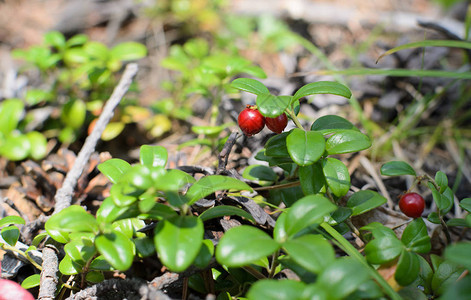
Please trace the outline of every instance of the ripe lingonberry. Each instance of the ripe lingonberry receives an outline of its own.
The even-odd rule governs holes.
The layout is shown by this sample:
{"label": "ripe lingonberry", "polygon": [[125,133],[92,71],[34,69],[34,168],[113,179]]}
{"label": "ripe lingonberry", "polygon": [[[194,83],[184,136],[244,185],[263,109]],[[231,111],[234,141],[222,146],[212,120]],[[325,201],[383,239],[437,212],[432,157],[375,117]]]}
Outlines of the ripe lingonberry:
{"label": "ripe lingonberry", "polygon": [[265,119],[258,110],[256,106],[252,105],[248,105],[243,111],[241,111],[238,117],[238,124],[241,129],[245,135],[249,137],[260,132],[265,125]]}
{"label": "ripe lingonberry", "polygon": [[424,210],[425,206],[425,202],[422,196],[416,193],[406,193],[400,198],[399,205],[401,211],[406,215],[412,218],[419,218],[422,214]]}
{"label": "ripe lingonberry", "polygon": [[282,114],[274,118],[267,117],[265,118],[266,124],[267,127],[272,131],[276,133],[280,133],[284,130],[287,125],[288,121],[288,119],[285,113],[282,113]]}

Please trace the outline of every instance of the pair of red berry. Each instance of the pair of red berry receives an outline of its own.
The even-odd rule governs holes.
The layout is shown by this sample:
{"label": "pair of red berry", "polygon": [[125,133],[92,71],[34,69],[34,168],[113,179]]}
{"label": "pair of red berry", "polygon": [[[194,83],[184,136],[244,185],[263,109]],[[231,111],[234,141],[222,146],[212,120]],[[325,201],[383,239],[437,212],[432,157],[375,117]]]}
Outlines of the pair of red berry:
{"label": "pair of red berry", "polygon": [[272,131],[276,133],[280,133],[284,130],[287,125],[288,119],[285,113],[283,113],[277,117],[273,118],[265,117],[260,113],[255,105],[247,105],[245,109],[241,111],[238,117],[238,124],[241,129],[246,136],[252,136],[258,133],[263,129],[265,125]]}

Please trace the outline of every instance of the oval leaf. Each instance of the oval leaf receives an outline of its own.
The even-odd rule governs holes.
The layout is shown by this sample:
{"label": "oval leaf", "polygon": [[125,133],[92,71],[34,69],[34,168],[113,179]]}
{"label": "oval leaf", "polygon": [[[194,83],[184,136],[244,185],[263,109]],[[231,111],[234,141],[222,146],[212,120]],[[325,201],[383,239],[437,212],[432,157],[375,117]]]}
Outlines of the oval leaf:
{"label": "oval leaf", "polygon": [[42,134],[36,131],[31,131],[26,134],[26,136],[29,141],[30,145],[32,145],[29,155],[32,159],[37,160],[42,159],[47,153],[47,141],[46,137]]}
{"label": "oval leaf", "polygon": [[320,133],[312,131],[305,131],[298,128],[294,128],[289,134],[286,139],[287,148],[290,156],[295,163],[300,166],[305,166],[310,165],[318,161],[320,157],[324,154],[325,148],[325,141],[324,137]]}
{"label": "oval leaf", "polygon": [[450,246],[446,248],[445,253],[445,257],[446,259],[465,267],[469,270],[471,270],[471,255],[470,257],[471,249],[471,243],[469,242],[460,242],[458,243]]}
{"label": "oval leaf", "polygon": [[29,289],[34,287],[39,286],[40,282],[40,274],[34,274],[32,275],[31,275],[22,281],[21,286],[22,287],[25,289]]}
{"label": "oval leaf", "polygon": [[110,233],[101,234],[96,237],[95,242],[96,247],[101,254],[108,263],[114,268],[118,270],[124,271],[128,269],[132,264],[134,256],[134,246],[133,242],[122,233],[117,231],[114,231]]}
{"label": "oval leaf", "polygon": [[395,236],[388,235],[384,235],[374,239],[367,244],[364,251],[368,261],[373,264],[382,264],[390,261],[394,259],[399,256],[404,248],[404,246],[399,239]]}
{"label": "oval leaf", "polygon": [[149,167],[153,166],[154,167],[160,166],[164,168],[167,163],[168,157],[168,154],[167,149],[161,146],[157,146],[143,145],[140,149],[140,163]]}
{"label": "oval leaf", "polygon": [[349,121],[342,117],[335,115],[327,115],[319,118],[313,123],[311,127],[311,131],[318,131],[324,135],[331,134],[336,132],[340,130],[354,130],[358,131],[358,129]]}
{"label": "oval leaf", "polygon": [[316,94],[329,94],[338,95],[349,99],[352,95],[350,90],[345,86],[341,84],[336,82],[326,81],[319,81],[311,83],[305,85],[298,90],[293,97],[293,101],[294,101],[306,96]]}
{"label": "oval leaf", "polygon": [[131,168],[131,165],[125,161],[121,159],[112,158],[98,165],[97,169],[98,168],[102,174],[106,176],[112,183],[116,184],[124,173]]}
{"label": "oval leaf", "polygon": [[231,84],[231,87],[257,95],[268,94],[270,93],[268,89],[265,85],[258,81],[254,79],[248,78],[238,78],[234,80],[233,80]]}
{"label": "oval leaf", "polygon": [[416,176],[416,172],[415,171],[410,165],[405,162],[401,161],[392,161],[386,163],[382,166],[380,171],[382,175],[388,176],[392,176],[411,175]]}
{"label": "oval leaf", "polygon": [[386,198],[378,194],[377,192],[369,190],[362,190],[353,194],[349,199],[347,203],[347,207],[351,208],[353,216],[359,215],[371,210],[382,205],[387,202]]}
{"label": "oval leaf", "polygon": [[253,222],[255,222],[255,220],[252,215],[251,215],[247,212],[237,207],[225,205],[220,205],[211,208],[203,212],[199,217],[203,222],[207,220],[224,216],[227,216],[236,215],[252,221]]}
{"label": "oval leaf", "polygon": [[317,162],[311,165],[299,167],[299,178],[302,190],[305,195],[323,193],[325,193],[326,183],[321,164]]}
{"label": "oval leaf", "polygon": [[369,148],[371,145],[371,141],[368,136],[356,130],[343,130],[335,133],[327,139],[326,144],[326,150],[329,155],[349,153],[360,151]]}
{"label": "oval leaf", "polygon": [[268,117],[274,118],[282,114],[288,106],[291,100],[291,96],[276,96],[269,94],[261,94],[256,97],[256,102],[258,109],[263,116]]}
{"label": "oval leaf", "polygon": [[394,276],[395,280],[402,286],[406,286],[410,284],[416,280],[419,274],[420,268],[420,263],[417,254],[407,251],[404,249],[399,259],[396,270]]}
{"label": "oval leaf", "polygon": [[9,226],[1,229],[1,236],[6,243],[13,247],[15,246],[18,240],[20,233],[18,227],[14,226]]}
{"label": "oval leaf", "polygon": [[203,241],[204,227],[203,222],[198,218],[190,216],[177,216],[159,222],[155,230],[154,243],[161,261],[164,265],[175,272],[182,272],[192,264],[199,252]]}
{"label": "oval leaf", "polygon": [[229,267],[239,267],[247,265],[273,253],[280,247],[268,234],[257,228],[247,225],[243,225],[229,229],[221,239],[216,249],[216,258],[220,263]]}
{"label": "oval leaf", "polygon": [[322,168],[325,178],[326,182],[328,186],[332,191],[335,196],[340,197],[346,195],[350,187],[350,176],[347,168],[344,163],[337,159],[330,157],[322,160]]}
{"label": "oval leaf", "polygon": [[127,42],[119,44],[118,45],[112,48],[110,53],[113,58],[122,61],[136,60],[145,57],[147,54],[147,50],[145,46],[139,43],[135,42]]}
{"label": "oval leaf", "polygon": [[401,239],[405,246],[412,251],[419,253],[428,253],[431,249],[431,245],[430,238],[427,231],[427,227],[425,223],[422,218],[415,219],[404,229],[403,234]]}
{"label": "oval leaf", "polygon": [[59,242],[64,243],[68,241],[64,239],[63,233],[74,232],[98,232],[98,224],[95,218],[91,214],[87,213],[83,207],[77,205],[73,205],[64,209],[58,213],[51,216],[45,225],[45,229],[52,238]]}
{"label": "oval leaf", "polygon": [[254,191],[250,186],[243,182],[234,178],[220,175],[210,175],[202,178],[195,183],[191,186],[186,194],[187,198],[190,199],[188,204],[191,205],[200,199],[213,193],[220,190],[239,190]]}
{"label": "oval leaf", "polygon": [[10,215],[12,216],[7,216],[1,219],[0,220],[0,227],[6,226],[14,224],[18,224],[23,225],[25,224],[25,220],[21,217],[20,216]]}
{"label": "oval leaf", "polygon": [[335,260],[335,253],[332,246],[325,238],[320,235],[307,234],[297,238],[286,241],[283,245],[292,260],[294,261],[310,272],[317,274],[319,273]]}
{"label": "oval leaf", "polygon": [[303,282],[292,280],[276,280],[267,279],[263,280],[260,280],[254,283],[250,289],[247,295],[247,299],[252,300],[267,299],[288,300],[299,299],[303,299],[303,293],[306,286]]}

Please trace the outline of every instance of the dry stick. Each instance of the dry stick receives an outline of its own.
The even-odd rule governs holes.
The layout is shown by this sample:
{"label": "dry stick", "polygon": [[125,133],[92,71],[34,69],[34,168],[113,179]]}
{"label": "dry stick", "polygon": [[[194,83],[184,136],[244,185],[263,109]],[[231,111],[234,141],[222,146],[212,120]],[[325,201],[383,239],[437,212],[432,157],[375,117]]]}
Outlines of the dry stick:
{"label": "dry stick", "polygon": [[[55,196],[55,202],[54,215],[72,204],[72,196],[78,180],[82,173],[101,136],[106,126],[109,122],[114,114],[114,110],[128,90],[131,83],[138,70],[137,64],[133,63],[127,65],[122,77],[106,104],[92,132],[87,138],[74,163],[71,169],[66,176],[62,186],[57,192]],[[55,298],[56,288],[58,281],[57,275],[58,269],[58,259],[55,247],[51,247],[52,241],[43,250],[43,269],[41,273],[40,287],[38,299],[43,300]]]}

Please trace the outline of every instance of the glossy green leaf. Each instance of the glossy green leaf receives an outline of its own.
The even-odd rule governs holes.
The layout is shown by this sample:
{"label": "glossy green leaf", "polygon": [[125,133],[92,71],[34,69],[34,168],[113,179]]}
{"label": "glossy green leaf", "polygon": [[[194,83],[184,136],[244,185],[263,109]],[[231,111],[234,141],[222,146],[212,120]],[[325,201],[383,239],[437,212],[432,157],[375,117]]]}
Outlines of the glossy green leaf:
{"label": "glossy green leaf", "polygon": [[70,256],[66,255],[64,257],[59,264],[59,270],[61,274],[66,275],[74,275],[82,272],[82,270],[83,266],[72,260]]}
{"label": "glossy green leaf", "polygon": [[303,293],[306,286],[305,283],[293,280],[281,280],[263,279],[265,280],[260,280],[254,283],[250,289],[247,294],[247,299],[250,300],[271,299],[282,300],[286,300],[303,299]]}
{"label": "glossy green leaf", "polygon": [[324,176],[327,184],[330,189],[335,196],[340,197],[346,195],[350,188],[350,176],[347,168],[344,163],[339,160],[334,158],[329,157],[321,161]]}
{"label": "glossy green leaf", "polygon": [[25,224],[25,220],[21,217],[20,216],[10,215],[12,216],[7,216],[0,219],[0,227],[16,224],[24,225]]}
{"label": "glossy green leaf", "polygon": [[0,132],[7,135],[17,128],[19,122],[23,114],[24,109],[24,105],[22,100],[18,99],[6,99],[0,103]]}
{"label": "glossy green leaf", "polygon": [[125,127],[125,122],[124,124],[122,121],[112,122],[111,122],[107,124],[100,138],[104,141],[109,141],[117,137],[123,131]]}
{"label": "glossy green leaf", "polygon": [[20,134],[13,135],[8,135],[4,142],[0,147],[0,156],[3,156],[12,161],[18,161],[27,158],[30,153],[32,145],[31,145],[29,140],[26,135]]}
{"label": "glossy green leaf", "polygon": [[309,95],[320,94],[329,94],[338,95],[349,99],[352,95],[350,90],[345,86],[339,83],[330,81],[319,81],[311,83],[305,85],[298,90],[293,97],[293,101],[297,100],[301,98]]}
{"label": "glossy green leaf", "polygon": [[199,217],[203,222],[207,220],[224,216],[230,216],[234,215],[242,217],[253,222],[255,222],[255,220],[252,215],[251,215],[247,212],[246,211],[234,206],[222,205],[218,205],[220,206],[215,206],[211,208],[204,211]]}
{"label": "glossy green leaf", "polygon": [[469,242],[460,242],[446,248],[445,251],[445,258],[448,260],[465,267],[469,270],[471,270],[471,255],[470,257],[471,249],[471,243]]}
{"label": "glossy green leaf", "polygon": [[404,248],[404,246],[398,238],[394,236],[384,235],[385,236],[378,237],[368,243],[365,248],[364,252],[367,258],[368,262],[375,264],[382,264],[390,261],[394,259],[399,256]]}
{"label": "glossy green leaf", "polygon": [[64,209],[58,213],[51,216],[45,224],[45,228],[49,235],[54,239],[59,242],[64,243],[69,240],[65,239],[62,233],[75,232],[98,232],[98,224],[95,218],[91,214],[87,213],[83,207],[77,205],[73,205]]}
{"label": "glossy green leaf", "polygon": [[161,146],[157,146],[143,145],[140,149],[140,163],[149,167],[153,166],[154,167],[158,166],[163,167],[165,167],[167,163],[168,158],[168,154],[167,149]]}
{"label": "glossy green leaf", "polygon": [[96,249],[92,241],[85,239],[73,239],[63,247],[67,255],[75,262],[81,265],[85,265],[96,253]]}
{"label": "glossy green leaf", "polygon": [[246,225],[236,227],[232,228],[226,232],[219,242],[216,251],[216,258],[218,262],[229,267],[241,267],[249,264],[273,253],[279,248],[279,245],[265,232],[257,228]]}
{"label": "glossy green leaf", "polygon": [[335,211],[337,207],[333,204],[325,197],[321,195],[309,195],[300,199],[293,204],[293,206],[288,209],[285,225],[285,230],[288,236],[292,237],[301,230],[309,226],[323,222],[325,217],[327,217],[331,212]]}
{"label": "glossy green leaf", "polygon": [[435,180],[436,184],[440,187],[439,193],[443,193],[448,186],[448,179],[445,173],[441,171],[437,171],[436,175],[435,176]]}
{"label": "glossy green leaf", "polygon": [[372,235],[376,238],[387,236],[393,237],[397,239],[395,232],[390,228],[378,222],[372,222],[367,225],[360,228],[360,230],[365,231],[371,231]]}
{"label": "glossy green leaf", "polygon": [[342,257],[335,260],[319,275],[317,282],[320,285],[325,287],[329,292],[329,299],[344,299],[361,285],[369,279],[369,274],[366,268],[359,262],[351,257]]}
{"label": "glossy green leaf", "polygon": [[359,131],[351,122],[347,120],[342,117],[335,115],[327,115],[318,118],[311,126],[311,131],[317,131],[324,135],[331,134],[341,130],[354,130]]}
{"label": "glossy green leaf", "polygon": [[[128,195],[134,194],[134,188],[144,191],[151,187],[153,185],[153,181],[151,175],[151,168],[145,165],[138,164],[132,166],[126,172],[123,176],[118,183],[113,186],[112,189],[118,185],[122,185],[124,187],[120,190],[123,194]],[[132,186],[129,190],[126,188],[124,188],[128,186]]]}
{"label": "glossy green leaf", "polygon": [[287,241],[283,243],[283,247],[289,255],[291,259],[307,270],[314,273],[319,273],[335,260],[335,253],[331,244],[321,235],[307,234]]}
{"label": "glossy green leaf", "polygon": [[131,168],[131,165],[127,162],[121,159],[112,158],[98,165],[97,167],[101,173],[107,177],[112,183],[116,184],[119,180],[123,174]]}
{"label": "glossy green leaf", "polygon": [[141,217],[148,219],[155,220],[160,220],[173,217],[177,215],[176,211],[171,207],[167,205],[160,203],[155,203],[153,207],[148,211],[144,213],[141,213]]}
{"label": "glossy green leaf", "polygon": [[33,238],[32,245],[33,246],[38,247],[38,246],[47,236],[47,232],[43,232],[38,234]]}
{"label": "glossy green leaf", "polygon": [[17,226],[12,225],[10,226],[9,226],[2,228],[0,232],[1,236],[5,242],[14,247],[16,244],[18,240],[20,233],[20,232]]}
{"label": "glossy green leaf", "polygon": [[323,171],[320,162],[314,162],[316,163],[306,166],[301,166],[298,171],[299,175],[300,184],[304,194],[305,195],[323,193],[325,193],[326,189],[326,183]]}
{"label": "glossy green leaf", "polygon": [[352,209],[351,209],[347,207],[338,207],[336,211],[333,212],[331,216],[331,220],[329,220],[329,224],[334,226],[338,225],[343,222],[352,215]]}
{"label": "glossy green leaf", "polygon": [[112,232],[98,235],[95,240],[95,245],[97,249],[108,263],[116,269],[124,271],[128,269],[132,264],[134,257],[134,253],[135,249],[132,241],[122,233],[117,231]]}
{"label": "glossy green leaf", "polygon": [[78,129],[82,127],[84,123],[86,115],[86,105],[84,101],[79,99],[73,99],[75,100],[70,100],[63,105],[62,109],[61,118],[62,122],[68,127],[75,129]]}
{"label": "glossy green leaf", "polygon": [[45,157],[47,153],[47,140],[45,136],[39,132],[35,131],[31,131],[26,134],[26,138],[28,139],[31,146],[31,147],[29,155],[32,159],[37,160],[41,159]]}
{"label": "glossy green leaf", "polygon": [[103,272],[99,271],[90,271],[86,273],[85,279],[86,281],[92,283],[97,283],[101,282],[105,280],[105,278],[103,274]]}
{"label": "glossy green leaf", "polygon": [[199,268],[203,268],[207,267],[211,260],[214,254],[214,245],[212,241],[207,239],[206,238],[203,242],[199,252],[194,261],[194,265]]}
{"label": "glossy green leaf", "polygon": [[297,165],[301,166],[305,166],[310,165],[318,161],[320,157],[324,154],[325,148],[325,141],[324,137],[320,133],[312,131],[306,131],[296,128],[289,133],[286,139],[287,148],[290,156]]}
{"label": "glossy green leaf", "polygon": [[268,89],[265,85],[258,81],[254,79],[248,78],[238,78],[234,80],[233,80],[231,84],[231,87],[257,95],[268,94],[270,93]]}
{"label": "glossy green leaf", "polygon": [[117,45],[111,49],[110,54],[112,58],[121,61],[125,61],[136,60],[145,57],[147,54],[147,48],[142,44],[135,42],[125,42]]}
{"label": "glossy green leaf", "polygon": [[[445,187],[445,191],[442,195],[431,182],[427,182],[427,185],[432,192],[433,198],[434,201],[437,206],[438,210],[440,211],[440,215],[443,215],[449,212],[453,205],[453,193],[449,187]],[[449,190],[448,194],[447,190]]]}
{"label": "glossy green leaf", "polygon": [[461,200],[459,206],[463,209],[470,213],[471,213],[471,198],[465,198]]}
{"label": "glossy green leaf", "polygon": [[352,209],[352,215],[354,216],[362,214],[386,203],[387,199],[374,191],[368,190],[360,190],[362,191],[355,192],[349,199],[346,206]]}
{"label": "glossy green leaf", "polygon": [[90,269],[92,270],[109,271],[113,270],[113,268],[105,259],[102,255],[100,255],[93,260],[90,265]]}
{"label": "glossy green leaf", "polygon": [[68,47],[72,47],[81,45],[85,44],[88,40],[88,36],[84,34],[78,34],[71,37],[71,38],[66,41],[67,48]]}
{"label": "glossy green leaf", "polygon": [[266,117],[271,117],[273,118],[278,116],[283,113],[288,106],[291,100],[291,96],[276,96],[269,94],[258,94],[256,100],[256,104],[261,114]]}
{"label": "glossy green leaf", "polygon": [[29,276],[25,279],[23,281],[21,284],[21,287],[25,288],[23,289],[28,289],[33,288],[40,285],[40,274],[34,274]]}
{"label": "glossy green leaf", "polygon": [[133,241],[135,245],[137,253],[138,253],[139,257],[147,257],[153,255],[156,251],[154,243],[152,238],[147,236],[143,237],[133,239]]}
{"label": "glossy green leaf", "polygon": [[185,172],[177,169],[173,169],[168,171],[165,175],[161,177],[157,180],[154,180],[154,187],[159,190],[166,191],[175,191],[173,192],[179,191],[187,185],[197,182],[192,176]]}
{"label": "glossy green leaf", "polygon": [[432,223],[437,224],[441,224],[441,220],[437,212],[432,212],[427,216],[427,220],[431,222]]}
{"label": "glossy green leaf", "polygon": [[416,280],[419,274],[420,268],[420,264],[419,259],[417,254],[408,251],[404,249],[402,252],[398,262],[394,277],[397,283],[398,283],[402,286],[406,286],[410,284]]}
{"label": "glossy green leaf", "polygon": [[51,32],[47,32],[44,36],[44,42],[49,45],[54,46],[55,48],[60,50],[64,49],[66,41],[64,36],[61,32],[55,31],[49,31]]}
{"label": "glossy green leaf", "polygon": [[224,190],[238,190],[253,191],[253,189],[245,183],[241,181],[234,178],[220,175],[210,175],[202,178],[192,185],[189,189],[186,195],[189,200],[188,204],[191,205],[197,201],[217,191]]}
{"label": "glossy green leaf", "polygon": [[94,41],[88,41],[83,47],[84,50],[90,57],[100,61],[104,63],[108,58],[109,54],[108,48],[103,43]]}
{"label": "glossy green leaf", "polygon": [[289,156],[288,150],[287,147],[287,136],[291,133],[287,132],[283,132],[283,133],[275,135],[268,140],[265,146],[265,154],[266,156],[275,157],[285,157]]}
{"label": "glossy green leaf", "polygon": [[329,155],[349,153],[355,152],[367,149],[371,146],[371,141],[368,136],[356,130],[343,130],[335,133],[328,138],[326,142],[326,150]]}
{"label": "glossy green leaf", "polygon": [[199,134],[203,134],[212,137],[216,137],[223,131],[228,127],[228,124],[222,124],[224,125],[216,126],[192,126],[191,129],[194,133]]}
{"label": "glossy green leaf", "polygon": [[198,218],[190,216],[177,216],[159,222],[155,230],[154,239],[154,243],[160,259],[163,264],[171,270],[177,272],[183,271],[192,264],[199,252],[203,241],[204,226],[202,221]]}
{"label": "glossy green leaf", "polygon": [[[121,180],[121,182],[113,185],[110,189],[110,197],[113,201],[116,206],[121,207],[127,207],[135,203],[138,199],[139,193],[145,189],[140,189],[134,186],[129,185],[125,180]],[[127,177],[134,180],[139,183],[140,178],[141,179],[146,177],[140,174],[133,174],[131,178],[131,174],[127,173],[126,176]],[[148,179],[144,183],[150,188],[150,180]]]}
{"label": "glossy green leaf", "polygon": [[125,218],[129,218],[136,217],[140,212],[136,203],[130,206],[120,207],[116,205],[111,197],[107,197],[102,203],[99,208],[96,215],[98,223],[111,223],[114,221]]}
{"label": "glossy green leaf", "polygon": [[432,278],[431,286],[434,293],[439,295],[442,294],[455,283],[462,274],[465,269],[461,267],[455,263],[446,260],[441,263],[436,270]]}
{"label": "glossy green leaf", "polygon": [[382,175],[387,176],[392,176],[411,175],[416,176],[416,172],[415,171],[408,163],[401,161],[392,161],[386,163],[382,165],[380,171]]}
{"label": "glossy green leaf", "polygon": [[277,175],[273,170],[272,168],[263,165],[259,165],[253,164],[255,165],[250,165],[246,168],[244,170],[242,176],[246,179],[258,182],[260,184],[272,183],[276,180],[278,176]]}

